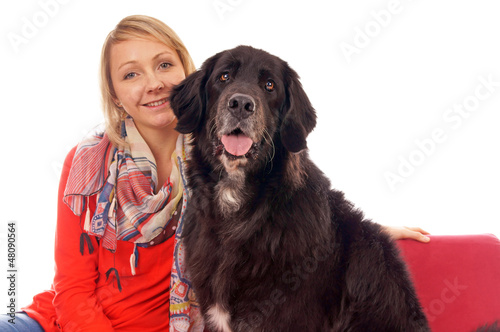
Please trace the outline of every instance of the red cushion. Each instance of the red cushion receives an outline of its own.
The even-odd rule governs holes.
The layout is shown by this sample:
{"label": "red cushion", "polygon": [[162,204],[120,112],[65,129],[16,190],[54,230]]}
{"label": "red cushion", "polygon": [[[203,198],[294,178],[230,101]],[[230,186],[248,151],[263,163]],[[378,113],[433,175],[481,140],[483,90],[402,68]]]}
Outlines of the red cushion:
{"label": "red cushion", "polygon": [[491,323],[500,319],[500,241],[493,234],[480,235],[448,236],[431,236],[431,242],[426,244],[411,240],[401,240],[397,241],[414,282],[417,293],[433,332],[453,332],[470,331],[486,323]]}

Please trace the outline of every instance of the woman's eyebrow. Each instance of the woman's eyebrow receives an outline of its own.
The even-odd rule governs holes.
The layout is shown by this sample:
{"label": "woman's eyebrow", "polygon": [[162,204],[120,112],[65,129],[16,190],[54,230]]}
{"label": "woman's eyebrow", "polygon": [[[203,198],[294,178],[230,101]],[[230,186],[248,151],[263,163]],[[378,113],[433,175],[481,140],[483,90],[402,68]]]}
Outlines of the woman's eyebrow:
{"label": "woman's eyebrow", "polygon": [[130,60],[132,61],[128,61],[122,64],[118,67],[118,71],[119,70],[123,67],[129,64],[133,64],[137,62],[136,60]]}
{"label": "woman's eyebrow", "polygon": [[173,53],[169,51],[167,51],[159,53],[153,57],[154,60],[158,59],[158,58],[163,56],[164,55],[171,55],[169,56],[173,55]]}
{"label": "woman's eyebrow", "polygon": [[[155,60],[163,56],[164,55],[168,55],[172,56],[173,54],[173,53],[169,51],[164,51],[166,52],[162,52],[155,55],[152,59]],[[118,70],[125,66],[129,64],[133,64],[138,62],[135,60],[131,60],[121,64],[118,68]]]}

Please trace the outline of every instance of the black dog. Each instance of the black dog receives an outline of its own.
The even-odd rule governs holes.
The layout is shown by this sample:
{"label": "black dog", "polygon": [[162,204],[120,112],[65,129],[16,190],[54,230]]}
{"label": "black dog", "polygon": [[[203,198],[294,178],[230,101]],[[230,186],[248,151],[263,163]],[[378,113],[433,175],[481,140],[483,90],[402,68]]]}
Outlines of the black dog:
{"label": "black dog", "polygon": [[172,91],[171,104],[178,119],[177,130],[182,133],[192,133],[192,149],[186,172],[192,195],[185,218],[186,265],[210,331],[378,331],[429,331],[428,325],[398,251],[380,226],[365,219],[339,191],[331,190],[329,179],[309,160],[306,148],[306,137],[315,127],[316,115],[294,71],[283,61],[262,50],[242,46],[217,54],[206,61],[200,70],[191,75]]}

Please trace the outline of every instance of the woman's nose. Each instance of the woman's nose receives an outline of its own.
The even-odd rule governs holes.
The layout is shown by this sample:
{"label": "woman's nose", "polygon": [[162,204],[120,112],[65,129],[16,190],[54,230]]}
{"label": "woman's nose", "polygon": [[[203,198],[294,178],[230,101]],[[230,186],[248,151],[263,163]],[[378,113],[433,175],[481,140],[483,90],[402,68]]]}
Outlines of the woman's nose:
{"label": "woman's nose", "polygon": [[148,80],[148,88],[147,86],[148,91],[152,92],[162,90],[165,86],[161,79],[155,75],[154,74],[150,74]]}

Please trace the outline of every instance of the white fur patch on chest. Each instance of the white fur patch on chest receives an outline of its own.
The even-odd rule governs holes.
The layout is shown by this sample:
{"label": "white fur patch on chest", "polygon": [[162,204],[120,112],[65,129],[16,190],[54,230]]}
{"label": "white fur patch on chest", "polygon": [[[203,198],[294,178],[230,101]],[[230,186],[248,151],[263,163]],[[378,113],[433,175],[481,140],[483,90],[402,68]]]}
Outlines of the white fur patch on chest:
{"label": "white fur patch on chest", "polygon": [[238,170],[228,174],[228,177],[220,181],[216,186],[216,191],[217,199],[221,212],[226,215],[235,212],[240,209],[245,199],[244,187],[245,181],[245,175],[242,170],[238,169]]}
{"label": "white fur patch on chest", "polygon": [[229,327],[229,323],[230,317],[229,313],[220,306],[216,304],[210,308],[207,312],[208,318],[208,322],[213,326],[217,328],[217,331],[224,332],[232,332],[231,328]]}
{"label": "white fur patch on chest", "polygon": [[222,189],[220,193],[220,199],[222,204],[225,204],[229,206],[234,206],[235,209],[239,208],[241,203],[237,193],[236,190],[229,188],[225,188],[227,189]]}

